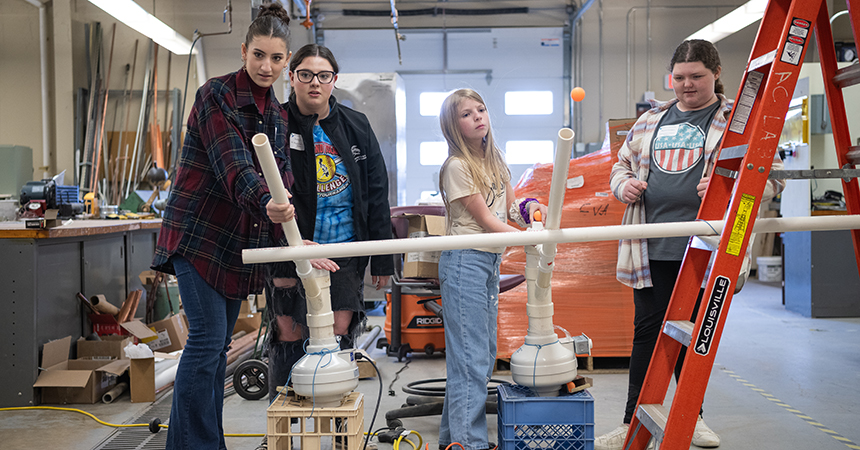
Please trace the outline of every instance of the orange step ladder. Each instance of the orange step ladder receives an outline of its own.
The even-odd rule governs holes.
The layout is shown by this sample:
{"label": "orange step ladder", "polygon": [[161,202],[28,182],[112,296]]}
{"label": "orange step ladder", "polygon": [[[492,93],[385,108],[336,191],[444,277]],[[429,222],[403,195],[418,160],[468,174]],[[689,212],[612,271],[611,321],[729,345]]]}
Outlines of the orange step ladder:
{"label": "orange step ladder", "polygon": [[[814,33],[819,50],[834,138],[841,168],[846,169],[856,164],[860,147],[852,147],[841,88],[860,83],[860,68],[857,64],[838,70],[826,2],[822,0],[771,0],[765,11],[722,143],[718,159],[697,218],[704,220],[726,220],[695,323],[689,321],[713,251],[698,245],[695,237],[691,238],[664,321],[663,332],[658,339],[640,395],[635,416],[630,425],[624,448],[631,450],[644,450],[652,437],[660,443],[661,450],[687,450],[690,444],[734,291],[778,143],[803,60]],[[860,214],[860,191],[857,178],[842,179],[848,214]],[[670,409],[663,404],[682,345],[689,347]],[[860,8],[848,1],[849,14],[855,39],[860,29]],[[852,237],[856,256],[860,267],[860,230],[852,230]]]}

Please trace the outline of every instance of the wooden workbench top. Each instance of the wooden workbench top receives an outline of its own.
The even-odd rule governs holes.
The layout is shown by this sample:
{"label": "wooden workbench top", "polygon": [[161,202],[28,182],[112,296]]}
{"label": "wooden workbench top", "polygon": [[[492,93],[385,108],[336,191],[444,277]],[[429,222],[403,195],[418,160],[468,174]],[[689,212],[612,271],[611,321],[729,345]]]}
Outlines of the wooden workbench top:
{"label": "wooden workbench top", "polygon": [[149,219],[147,220],[76,220],[64,225],[48,229],[26,229],[24,222],[12,221],[0,222],[0,239],[6,238],[31,239],[89,236],[145,229],[156,229],[161,227],[161,219]]}

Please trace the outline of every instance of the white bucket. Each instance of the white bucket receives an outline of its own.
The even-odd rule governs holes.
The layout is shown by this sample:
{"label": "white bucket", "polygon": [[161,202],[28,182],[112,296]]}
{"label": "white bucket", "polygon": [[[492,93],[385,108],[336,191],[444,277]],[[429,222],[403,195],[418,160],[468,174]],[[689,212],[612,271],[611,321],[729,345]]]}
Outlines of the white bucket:
{"label": "white bucket", "polygon": [[782,262],[780,256],[772,256],[768,257],[756,257],[757,267],[757,274],[759,281],[766,282],[777,282],[782,281]]}

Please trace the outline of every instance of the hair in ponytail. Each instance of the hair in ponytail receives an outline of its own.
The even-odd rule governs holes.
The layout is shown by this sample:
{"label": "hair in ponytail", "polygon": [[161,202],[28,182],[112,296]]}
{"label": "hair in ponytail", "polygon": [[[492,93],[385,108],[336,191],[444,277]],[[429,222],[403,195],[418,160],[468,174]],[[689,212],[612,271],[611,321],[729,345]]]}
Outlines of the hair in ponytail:
{"label": "hair in ponytail", "polygon": [[[687,40],[681,43],[676,49],[670,61],[668,69],[672,72],[676,63],[689,62],[702,62],[704,66],[712,72],[716,74],[721,65],[719,53],[715,46],[709,41],[695,39],[697,40]],[[724,94],[724,87],[720,79],[716,78],[714,93]]]}
{"label": "hair in ponytail", "polygon": [[260,6],[258,14],[249,27],[245,40],[245,46],[249,48],[254,38],[262,36],[279,38],[283,39],[288,49],[290,44],[290,31],[289,26],[290,18],[288,13],[280,3],[267,3]]}

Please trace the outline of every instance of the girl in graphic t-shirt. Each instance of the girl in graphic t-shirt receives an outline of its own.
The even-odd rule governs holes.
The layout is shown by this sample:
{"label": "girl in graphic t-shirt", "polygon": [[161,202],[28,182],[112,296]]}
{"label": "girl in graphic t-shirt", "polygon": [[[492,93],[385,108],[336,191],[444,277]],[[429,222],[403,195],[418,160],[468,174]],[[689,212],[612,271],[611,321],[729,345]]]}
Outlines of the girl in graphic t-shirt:
{"label": "girl in graphic t-shirt", "polygon": [[[724,96],[719,53],[712,43],[702,40],[688,40],[677,46],[669,65],[676,99],[656,105],[639,118],[619,152],[611,173],[610,186],[616,198],[627,204],[623,224],[688,221],[695,220],[718,154],[717,150],[726,126],[733,102]],[[616,276],[621,283],[634,288],[634,334],[630,363],[628,394],[623,424],[609,433],[595,439],[595,450],[621,450],[623,445],[681,265],[688,238],[620,240]],[[693,444],[700,447],[718,447],[721,439],[699,417],[692,440]],[[784,188],[784,182],[770,179],[764,191],[764,200],[768,200]],[[772,168],[778,170],[783,166],[776,153]],[[684,358],[683,348],[675,372],[677,378]]]}
{"label": "girl in graphic t-shirt", "polygon": [[[440,449],[458,441],[467,450],[489,449],[485,406],[488,382],[495,359],[499,285],[499,267],[504,247],[442,251],[439,266],[446,346],[447,382],[439,435]],[[447,211],[449,235],[458,235],[518,231],[507,223],[508,218],[523,226],[529,223],[535,212],[540,210],[545,221],[546,207],[533,199],[514,200],[510,172],[499,149],[494,142],[486,105],[478,93],[466,88],[452,93],[444,102],[440,114],[441,128],[449,147],[448,156],[440,171],[440,188]]]}

